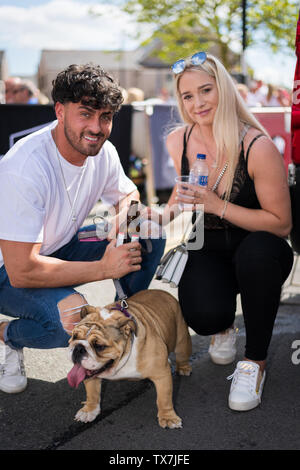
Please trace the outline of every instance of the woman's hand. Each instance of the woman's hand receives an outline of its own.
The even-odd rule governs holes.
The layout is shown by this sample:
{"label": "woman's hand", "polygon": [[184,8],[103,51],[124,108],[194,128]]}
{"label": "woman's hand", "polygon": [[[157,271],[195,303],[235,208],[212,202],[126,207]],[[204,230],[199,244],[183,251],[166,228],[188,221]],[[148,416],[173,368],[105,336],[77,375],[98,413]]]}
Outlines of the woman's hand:
{"label": "woman's hand", "polygon": [[185,183],[183,184],[178,184],[177,194],[175,199],[178,204],[183,205],[184,210],[196,210],[198,205],[204,205],[200,208],[206,213],[216,214],[220,216],[223,210],[224,205],[224,201],[214,192],[208,189],[204,189],[197,185],[189,184]]}

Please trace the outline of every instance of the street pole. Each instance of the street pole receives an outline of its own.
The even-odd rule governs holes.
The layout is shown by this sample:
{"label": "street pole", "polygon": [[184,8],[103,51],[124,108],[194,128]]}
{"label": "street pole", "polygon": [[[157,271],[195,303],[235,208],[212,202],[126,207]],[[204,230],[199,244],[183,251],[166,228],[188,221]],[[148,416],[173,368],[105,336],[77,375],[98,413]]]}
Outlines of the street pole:
{"label": "street pole", "polygon": [[247,21],[246,17],[247,5],[247,0],[242,0],[242,44],[241,65],[241,70],[243,79],[243,83],[246,83],[247,71],[246,63],[245,58],[245,52],[247,45]]}

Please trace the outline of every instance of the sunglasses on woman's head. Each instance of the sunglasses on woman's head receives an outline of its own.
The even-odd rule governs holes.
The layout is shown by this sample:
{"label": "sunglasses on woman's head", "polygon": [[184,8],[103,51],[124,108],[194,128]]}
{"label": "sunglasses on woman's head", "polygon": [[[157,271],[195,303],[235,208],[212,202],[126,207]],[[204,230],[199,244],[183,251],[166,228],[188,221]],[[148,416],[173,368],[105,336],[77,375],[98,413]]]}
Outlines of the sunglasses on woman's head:
{"label": "sunglasses on woman's head", "polygon": [[200,65],[204,63],[207,57],[206,53],[204,52],[197,52],[189,59],[181,59],[175,62],[172,66],[172,70],[175,75],[180,73],[184,71],[187,65],[191,64],[194,65]]}

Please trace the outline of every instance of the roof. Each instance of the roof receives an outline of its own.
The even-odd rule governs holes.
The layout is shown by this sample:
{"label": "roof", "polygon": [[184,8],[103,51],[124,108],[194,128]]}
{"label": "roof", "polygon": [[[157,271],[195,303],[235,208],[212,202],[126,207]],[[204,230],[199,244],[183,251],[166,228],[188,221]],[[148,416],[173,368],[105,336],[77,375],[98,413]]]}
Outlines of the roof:
{"label": "roof", "polygon": [[41,67],[45,61],[48,70],[54,69],[52,70],[62,69],[72,64],[85,64],[90,62],[101,65],[104,69],[115,70],[122,68],[122,65],[128,69],[139,69],[139,59],[141,55],[141,49],[138,50],[130,51],[108,51],[86,50],[42,50],[40,64]]}

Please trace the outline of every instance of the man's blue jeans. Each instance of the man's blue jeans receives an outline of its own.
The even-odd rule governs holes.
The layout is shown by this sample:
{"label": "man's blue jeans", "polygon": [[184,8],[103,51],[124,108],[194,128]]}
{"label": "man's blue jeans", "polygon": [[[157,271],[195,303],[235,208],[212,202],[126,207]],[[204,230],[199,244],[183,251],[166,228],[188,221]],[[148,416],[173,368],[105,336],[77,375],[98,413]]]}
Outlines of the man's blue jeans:
{"label": "man's blue jeans", "polygon": [[[67,346],[70,335],[63,329],[57,304],[66,297],[79,292],[75,291],[76,286],[72,286],[53,288],[16,288],[11,286],[4,265],[0,269],[0,312],[5,315],[17,318],[8,324],[4,334],[5,343],[12,347],[17,349],[25,347],[43,349],[47,349]],[[123,290],[128,297],[141,290],[147,289],[153,277],[165,247],[165,239],[152,239],[152,253],[142,253],[141,270],[129,274],[120,279]],[[102,258],[108,244],[106,240],[94,242],[79,242],[76,234],[69,243],[50,255],[63,260],[74,261],[94,261]],[[80,230],[95,229],[95,227],[89,226]],[[145,242],[141,239],[140,244],[145,248]]]}

